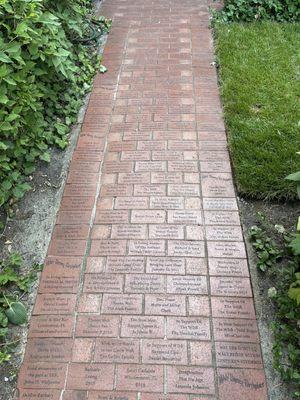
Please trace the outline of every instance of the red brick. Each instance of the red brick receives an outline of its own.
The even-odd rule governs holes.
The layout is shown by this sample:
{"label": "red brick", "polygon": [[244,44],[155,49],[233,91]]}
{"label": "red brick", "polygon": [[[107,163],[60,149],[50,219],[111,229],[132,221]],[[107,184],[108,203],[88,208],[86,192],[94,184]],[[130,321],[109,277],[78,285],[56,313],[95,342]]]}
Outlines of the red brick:
{"label": "red brick", "polygon": [[203,394],[215,394],[214,376],[214,372],[212,368],[206,367],[198,367],[190,366],[192,367],[180,366],[167,366],[168,391],[176,393]]}
{"label": "red brick", "polygon": [[116,389],[119,390],[139,391],[156,392],[163,392],[163,366],[151,365],[119,365],[117,368],[117,384]]}
{"label": "red brick", "polygon": [[76,337],[117,337],[119,329],[119,316],[99,315],[79,315],[77,319],[76,330]]}
{"label": "red brick", "polygon": [[21,400],[29,400],[27,399],[34,400],[60,400],[61,390],[53,389],[27,389],[19,388],[19,392],[18,399]]}
{"label": "red brick", "polygon": [[68,389],[93,390],[113,390],[114,372],[114,366],[109,364],[100,364],[96,363],[88,364],[72,363],[69,367],[67,381],[66,385]]}
{"label": "red brick", "polygon": [[140,355],[139,344],[139,340],[125,339],[115,339],[99,338],[101,339],[96,339],[94,361],[104,363],[108,362],[119,363],[138,363]]}
{"label": "red brick", "polygon": [[183,364],[187,364],[187,342],[178,340],[174,341],[170,340],[144,339],[142,347],[142,362],[146,364],[148,363],[153,364],[173,364],[178,365]]}
{"label": "red brick", "polygon": [[104,294],[103,298],[102,307],[102,313],[111,314],[141,314],[143,305],[143,296],[140,294]]}
{"label": "red brick", "polygon": [[82,260],[79,258],[61,257],[57,257],[47,257],[45,261],[39,288],[39,293],[77,293],[77,288],[78,290],[80,276]]}
{"label": "red brick", "polygon": [[152,338],[164,338],[164,317],[150,316],[122,316],[121,337]]}
{"label": "red brick", "polygon": [[72,338],[36,338],[32,339],[28,339],[26,349],[24,360],[29,363],[42,362],[53,362],[62,363],[71,361],[72,350],[73,342]]}
{"label": "red brick", "polygon": [[67,364],[63,363],[51,363],[39,362],[37,363],[24,363],[21,368],[18,378],[18,387],[26,389],[63,389],[64,387],[65,378],[67,371]]}
{"label": "red brick", "polygon": [[52,315],[59,314],[71,314],[74,312],[76,303],[76,294],[67,294],[38,294],[33,311],[33,315],[44,314],[54,314]]}
{"label": "red brick", "polygon": [[235,369],[231,369],[219,368],[217,372],[218,380],[219,392],[220,400],[267,400],[268,398],[267,387],[265,377],[263,370]]}

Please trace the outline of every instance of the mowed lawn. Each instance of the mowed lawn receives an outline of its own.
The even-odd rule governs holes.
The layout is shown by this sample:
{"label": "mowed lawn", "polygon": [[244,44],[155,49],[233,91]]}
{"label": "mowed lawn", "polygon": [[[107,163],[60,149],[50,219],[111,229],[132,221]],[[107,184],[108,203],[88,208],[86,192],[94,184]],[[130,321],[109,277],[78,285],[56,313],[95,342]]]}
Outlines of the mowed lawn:
{"label": "mowed lawn", "polygon": [[291,200],[296,198],[295,184],[284,179],[286,175],[300,170],[300,155],[296,154],[300,147],[300,24],[281,24],[269,23],[261,23],[220,25],[216,26],[216,48],[218,60],[222,98],[230,149],[238,192],[242,195],[259,199]]}

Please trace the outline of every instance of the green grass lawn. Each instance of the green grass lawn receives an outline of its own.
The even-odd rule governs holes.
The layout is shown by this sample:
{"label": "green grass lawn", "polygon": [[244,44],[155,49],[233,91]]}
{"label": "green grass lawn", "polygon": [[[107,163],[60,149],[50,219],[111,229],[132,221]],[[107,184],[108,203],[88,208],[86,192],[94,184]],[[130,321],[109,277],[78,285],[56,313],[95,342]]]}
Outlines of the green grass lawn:
{"label": "green grass lawn", "polygon": [[295,184],[283,179],[287,175],[300,169],[300,156],[295,153],[300,150],[300,106],[299,102],[300,94],[300,24],[255,23],[247,24],[234,24],[228,25],[217,25],[216,30],[216,40],[217,54],[220,72],[221,91],[229,143],[238,190],[240,194],[260,199],[274,199],[287,200],[296,198]]}

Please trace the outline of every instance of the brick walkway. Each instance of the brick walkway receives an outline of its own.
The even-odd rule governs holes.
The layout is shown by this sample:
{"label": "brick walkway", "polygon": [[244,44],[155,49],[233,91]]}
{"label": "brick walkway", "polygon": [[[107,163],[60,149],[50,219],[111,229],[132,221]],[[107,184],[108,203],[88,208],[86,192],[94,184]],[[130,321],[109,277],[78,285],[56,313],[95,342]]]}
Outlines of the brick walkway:
{"label": "brick walkway", "polygon": [[109,72],[96,78],[82,130],[73,159],[43,273],[31,322],[25,359],[19,377],[20,399],[65,400],[267,400],[267,394],[245,250],[233,184],[218,91],[216,72],[212,64],[213,52],[207,4],[202,0],[107,0],[101,12],[114,18],[114,24],[103,56]]}

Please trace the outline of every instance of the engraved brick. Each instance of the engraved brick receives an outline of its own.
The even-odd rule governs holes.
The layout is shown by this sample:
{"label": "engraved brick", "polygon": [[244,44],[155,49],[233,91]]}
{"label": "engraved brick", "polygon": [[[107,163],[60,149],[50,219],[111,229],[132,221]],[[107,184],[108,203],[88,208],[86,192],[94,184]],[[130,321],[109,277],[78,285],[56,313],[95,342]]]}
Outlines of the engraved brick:
{"label": "engraved brick", "polygon": [[164,317],[150,316],[122,316],[121,337],[152,338],[164,338]]}
{"label": "engraved brick", "polygon": [[245,276],[245,277],[249,276],[248,264],[246,259],[242,259],[234,258],[236,259],[224,258],[209,258],[209,271],[210,275],[221,276]]}
{"label": "engraved brick", "polygon": [[150,183],[150,173],[148,172],[136,172],[134,173],[119,173],[118,182],[118,183],[125,184],[139,184]]}
{"label": "engraved brick", "polygon": [[197,184],[170,184],[168,187],[168,194],[171,196],[177,195],[180,196],[184,196],[195,197],[200,195],[200,186]]}
{"label": "engraved brick", "polygon": [[81,258],[59,257],[47,257],[45,262],[39,287],[39,293],[77,293],[77,288],[78,290],[82,262]]}
{"label": "engraved brick", "polygon": [[134,223],[164,223],[166,218],[164,210],[133,210],[131,216],[131,222]]}
{"label": "engraved brick", "polygon": [[119,328],[118,329],[119,321],[119,317],[115,316],[99,315],[79,315],[77,320],[76,331],[76,337],[117,337]]}
{"label": "engraved brick", "polygon": [[106,184],[101,186],[101,190],[100,192],[101,196],[131,196],[133,193],[133,185],[115,184]]}
{"label": "engraved brick", "polygon": [[[79,239],[86,240],[88,237],[89,231],[89,227],[90,226],[81,224],[82,225],[56,225],[53,231],[52,238],[52,242],[54,238],[60,240],[72,240]],[[80,242],[77,243],[80,244]]]}
{"label": "engraved brick", "polygon": [[98,210],[96,213],[95,219],[95,223],[102,224],[113,224],[128,223],[129,221],[129,214],[127,210]]}
{"label": "engraved brick", "polygon": [[87,293],[101,293],[103,292],[118,293],[122,292],[123,286],[123,277],[119,275],[113,274],[104,273],[100,274],[95,273],[93,274],[85,274],[84,286],[83,290]]}
{"label": "engraved brick", "polygon": [[204,317],[167,317],[167,337],[173,339],[181,339],[204,340],[210,340],[210,328],[209,319]]}
{"label": "engraved brick", "polygon": [[125,273],[140,273],[144,272],[144,258],[142,257],[134,256],[130,256],[128,257],[108,257],[107,260],[106,271],[110,273],[114,273],[118,274]]}
{"label": "engraved brick", "polygon": [[227,242],[223,241],[223,242],[219,241],[215,242],[210,240],[207,244],[208,254],[209,257],[214,257],[219,258],[217,257],[226,258],[246,258],[246,253],[245,246],[243,242]]}
{"label": "engraved brick", "polygon": [[202,173],[201,176],[201,180],[202,192],[204,197],[235,197],[235,193],[233,184],[232,179],[232,175],[229,173]]}
{"label": "engraved brick", "polygon": [[257,324],[255,320],[233,319],[213,318],[213,327],[214,337],[216,341],[244,342],[248,343],[253,342],[259,342],[259,337]]}
{"label": "engraved brick", "polygon": [[92,240],[90,254],[92,256],[120,255],[125,255],[126,253],[126,240]]}
{"label": "engraved brick", "polygon": [[72,363],[69,367],[66,387],[69,389],[92,390],[113,390],[114,370],[114,366],[109,364],[102,364],[94,363],[90,364],[84,363]]}
{"label": "engraved brick", "polygon": [[187,364],[187,342],[178,340],[174,341],[170,340],[147,339],[143,340],[142,351],[142,359],[143,363],[158,364]]}
{"label": "engraved brick", "polygon": [[153,151],[152,154],[152,159],[155,160],[163,160],[170,161],[175,160],[173,161],[181,160],[183,159],[183,155],[181,151],[178,151],[167,150],[163,151]]}
{"label": "engraved brick", "polygon": [[178,366],[168,366],[167,369],[168,391],[172,393],[172,392],[176,393],[203,394],[215,394],[214,376],[213,368],[205,367],[198,367],[190,366],[192,367]]}
{"label": "engraved brick", "polygon": [[167,197],[165,196],[155,197],[154,196],[150,198],[150,208],[155,209],[183,209],[184,207],[184,201],[183,197]]}
{"label": "engraved brick", "polygon": [[264,372],[263,370],[235,369],[227,369],[219,368],[217,371],[219,390],[220,400],[268,400],[267,388],[266,383]]}
{"label": "engraved brick", "polygon": [[23,364],[19,373],[18,382],[18,386],[25,389],[29,388],[30,389],[42,389],[46,387],[49,389],[63,389],[66,375],[67,371],[67,364],[63,363],[52,363],[38,362],[36,363]]}
{"label": "engraved brick", "polygon": [[122,151],[121,156],[121,160],[128,160],[137,161],[141,161],[145,160],[146,161],[150,160],[150,151]]}
{"label": "engraved brick", "polygon": [[118,162],[114,161],[106,161],[103,165],[103,171],[106,173],[118,173],[120,172],[125,173],[123,172],[127,173],[131,172],[133,168],[133,163],[129,161]]}
{"label": "engraved brick", "polygon": [[138,171],[150,171],[161,172],[166,170],[166,163],[163,161],[137,161],[135,165],[135,170]]}
{"label": "engraved brick", "polygon": [[[188,400],[188,397],[184,395],[180,395],[164,394],[154,393],[156,394],[146,393],[142,393],[141,396],[141,400]],[[208,399],[203,399],[206,400]],[[197,399],[199,400],[199,398]]]}
{"label": "engraved brick", "polygon": [[236,225],[240,226],[240,221],[238,212],[230,211],[205,211],[204,214],[205,224],[208,225],[218,225],[216,226],[225,225]]}
{"label": "engraved brick", "polygon": [[74,312],[76,303],[76,294],[38,294],[33,312],[33,315],[42,314],[71,314]]}
{"label": "engraved brick", "polygon": [[47,255],[60,256],[82,256],[85,254],[86,246],[86,240],[66,240],[52,239],[49,246]]}
{"label": "engraved brick", "polygon": [[56,224],[67,225],[90,224],[90,221],[92,211],[90,210],[78,210],[68,211],[60,210],[57,216],[57,219]]}
{"label": "engraved brick", "polygon": [[143,296],[140,294],[103,294],[102,313],[113,314],[142,314],[142,306]]}
{"label": "engraved brick", "polygon": [[24,360],[30,363],[43,362],[55,362],[62,363],[71,361],[72,347],[73,343],[71,338],[35,338],[27,340],[26,350]]}
{"label": "engraved brick", "polygon": [[122,363],[139,363],[139,340],[117,339],[113,339],[99,338],[101,339],[96,339],[94,360],[96,362],[100,362],[107,363],[105,362]]}
{"label": "engraved brick", "polygon": [[70,316],[52,315],[41,315],[37,316],[32,316],[30,322],[29,338],[46,337],[71,337],[73,329],[74,318]]}
{"label": "engraved brick", "polygon": [[135,366],[129,365],[119,365],[117,368],[117,390],[141,391],[156,392],[163,392],[163,366],[149,365],[139,365]]}
{"label": "engraved brick", "polygon": [[162,184],[152,184],[148,185],[134,185],[134,195],[137,196],[165,196],[166,194],[166,185]]}
{"label": "engraved brick", "polygon": [[147,197],[117,197],[115,201],[115,209],[146,209],[148,208],[149,200]]}
{"label": "engraved brick", "polygon": [[240,343],[220,342],[216,342],[215,346],[217,366],[222,367],[254,368],[263,368],[261,353],[260,345],[255,343]]}
{"label": "engraved brick", "polygon": [[145,314],[152,315],[186,315],[186,301],[185,296],[167,295],[159,295],[145,294]]}
{"label": "engraved brick", "polygon": [[18,399],[21,400],[29,400],[27,399],[34,400],[60,400],[61,390],[55,389],[29,389],[19,388],[19,392]]}
{"label": "engraved brick", "polygon": [[75,210],[90,210],[93,208],[94,202],[95,200],[93,196],[76,196],[72,197],[68,196],[63,196],[61,203],[61,209],[64,210],[68,211]]}
{"label": "engraved brick", "polygon": [[96,391],[90,391],[89,394],[89,400],[136,400],[136,394],[134,393],[125,392],[113,391],[100,391],[102,392]]}
{"label": "engraved brick", "polygon": [[184,237],[184,231],[182,226],[178,225],[165,225],[161,224],[159,225],[150,225],[149,228],[149,238],[152,239],[183,239]]}
{"label": "engraved brick", "polygon": [[159,275],[134,274],[130,274],[126,276],[125,285],[125,292],[132,293],[161,293],[165,291],[164,277]]}
{"label": "engraved brick", "polygon": [[212,309],[212,313],[213,317],[234,318],[255,319],[255,313],[253,301],[250,299],[234,297],[230,298],[231,297],[226,297],[220,298],[216,297],[212,297],[211,300]]}
{"label": "engraved brick", "polygon": [[220,210],[237,211],[238,209],[237,203],[236,199],[233,197],[231,198],[203,198],[203,206],[204,210]]}
{"label": "engraved brick", "polygon": [[160,255],[160,256],[165,254],[165,242],[162,240],[133,240],[129,241],[129,255]]}
{"label": "engraved brick", "polygon": [[114,239],[146,239],[148,235],[147,232],[147,226],[145,225],[129,224],[125,224],[121,225],[114,225],[112,226],[112,230],[111,237]]}
{"label": "engraved brick", "polygon": [[[156,184],[178,183],[182,182],[182,174],[178,172],[168,172],[170,173],[164,172],[152,172],[151,175],[151,183]],[[177,195],[178,195],[178,193],[174,194]]]}
{"label": "engraved brick", "polygon": [[146,269],[147,273],[158,274],[184,274],[185,270],[185,262],[184,258],[172,257],[148,257],[147,260],[146,265]]}
{"label": "engraved brick", "polygon": [[184,240],[178,241],[172,240],[168,242],[168,255],[171,256],[192,257],[204,257],[205,255],[204,242],[202,241],[188,241]]}
{"label": "engraved brick", "polygon": [[197,172],[199,168],[198,167],[198,162],[196,161],[169,161],[168,164],[168,170],[171,171],[178,172],[176,171],[183,172]]}
{"label": "engraved brick", "polygon": [[242,231],[240,226],[207,226],[206,229],[206,234],[207,240],[211,240],[230,241],[242,241],[243,239]]}
{"label": "engraved brick", "polygon": [[249,278],[225,277],[211,277],[210,280],[211,290],[211,294],[217,296],[226,296],[247,297],[252,297],[252,292]]}
{"label": "engraved brick", "polygon": [[168,221],[169,223],[180,224],[202,224],[202,215],[201,211],[188,209],[189,210],[182,210],[168,211]]}
{"label": "engraved brick", "polygon": [[204,161],[200,162],[200,168],[202,172],[231,172],[231,166],[229,161],[220,160],[218,161]]}
{"label": "engraved brick", "polygon": [[207,281],[205,276],[196,276],[191,275],[183,276],[177,275],[179,276],[167,276],[167,292],[177,294],[207,294]]}

